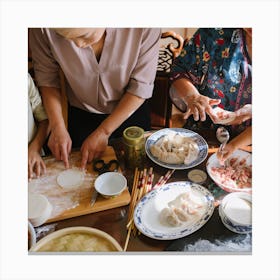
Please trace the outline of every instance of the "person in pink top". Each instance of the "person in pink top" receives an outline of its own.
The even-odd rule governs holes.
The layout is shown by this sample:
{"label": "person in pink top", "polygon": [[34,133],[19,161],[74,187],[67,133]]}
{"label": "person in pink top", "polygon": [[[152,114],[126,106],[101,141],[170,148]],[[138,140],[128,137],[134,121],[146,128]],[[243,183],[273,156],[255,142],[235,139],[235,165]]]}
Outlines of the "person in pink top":
{"label": "person in pink top", "polygon": [[[149,107],[147,100],[152,96],[154,79],[155,79],[159,48],[159,41],[161,34],[161,30],[156,28],[30,28],[30,45],[36,80],[38,84],[49,120],[51,133],[49,138],[48,145],[55,158],[64,162],[67,169],[69,165],[68,157],[72,148],[80,148],[82,156],[81,167],[85,168],[86,164],[99,157],[106,148],[110,137],[120,137],[126,127],[134,125],[139,126],[146,130],[150,129]],[[68,110],[68,131],[65,125],[62,113],[59,71],[61,67],[66,78],[66,91],[69,105]]]}

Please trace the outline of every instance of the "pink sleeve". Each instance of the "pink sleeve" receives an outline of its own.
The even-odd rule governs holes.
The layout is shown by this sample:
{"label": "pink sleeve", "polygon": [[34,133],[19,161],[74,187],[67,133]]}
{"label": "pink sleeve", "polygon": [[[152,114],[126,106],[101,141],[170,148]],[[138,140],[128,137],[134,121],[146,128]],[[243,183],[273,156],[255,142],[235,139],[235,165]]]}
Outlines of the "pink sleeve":
{"label": "pink sleeve", "polygon": [[39,87],[44,86],[51,87],[60,88],[59,68],[58,64],[53,56],[47,35],[48,30],[44,28],[31,28],[29,33],[30,37],[30,44],[32,55],[33,64],[35,73],[35,77]]}

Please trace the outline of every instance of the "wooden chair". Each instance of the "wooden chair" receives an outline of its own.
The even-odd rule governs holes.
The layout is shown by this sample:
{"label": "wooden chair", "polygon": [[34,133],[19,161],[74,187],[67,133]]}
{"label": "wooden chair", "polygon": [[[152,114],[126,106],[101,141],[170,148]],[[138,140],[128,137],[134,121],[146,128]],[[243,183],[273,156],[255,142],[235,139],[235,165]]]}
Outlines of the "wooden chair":
{"label": "wooden chair", "polygon": [[155,78],[153,95],[150,100],[151,114],[151,129],[159,129],[172,126],[171,116],[172,114],[172,104],[171,100],[169,96],[169,91],[170,85],[168,76],[170,71],[173,60],[179,55],[183,47],[184,39],[178,34],[172,31],[162,33],[161,38],[162,45],[160,46],[158,62],[156,78]]}

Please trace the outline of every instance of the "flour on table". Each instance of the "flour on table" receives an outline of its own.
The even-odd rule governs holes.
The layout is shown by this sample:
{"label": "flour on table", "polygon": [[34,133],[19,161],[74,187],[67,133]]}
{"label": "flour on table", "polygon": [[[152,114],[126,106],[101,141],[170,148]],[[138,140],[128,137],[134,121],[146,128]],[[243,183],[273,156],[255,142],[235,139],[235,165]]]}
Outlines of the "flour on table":
{"label": "flour on table", "polygon": [[[48,219],[53,219],[61,214],[67,210],[75,208],[79,205],[81,201],[88,197],[88,192],[92,187],[96,176],[89,172],[83,171],[83,181],[81,185],[77,187],[73,188],[64,188],[59,185],[57,181],[57,178],[65,169],[64,163],[62,161],[58,161],[53,158],[48,158],[44,160],[46,164],[47,169],[46,173],[42,176],[38,178],[31,179],[28,183],[28,194],[40,194],[45,195],[53,208],[51,215]],[[70,155],[69,161],[71,166],[71,162],[77,161],[76,155]],[[73,165],[71,169],[75,169],[79,170],[79,168]]]}
{"label": "flour on table", "polygon": [[252,235],[247,233],[244,237],[244,235],[237,235],[236,237],[223,240],[216,239],[212,241],[201,239],[198,240],[192,244],[190,244],[187,241],[182,251],[191,252],[202,252],[206,253],[213,252],[235,252],[233,253],[240,252],[246,252],[250,253],[252,250]]}

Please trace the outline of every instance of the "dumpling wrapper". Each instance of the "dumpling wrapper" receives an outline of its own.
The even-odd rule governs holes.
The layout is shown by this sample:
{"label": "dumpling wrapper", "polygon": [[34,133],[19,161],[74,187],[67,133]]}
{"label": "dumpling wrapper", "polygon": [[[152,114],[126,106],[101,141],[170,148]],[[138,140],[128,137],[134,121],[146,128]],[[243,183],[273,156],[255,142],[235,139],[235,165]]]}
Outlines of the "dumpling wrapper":
{"label": "dumpling wrapper", "polygon": [[219,114],[224,114],[226,115],[227,113],[228,117],[226,118],[219,118],[218,122],[215,123],[220,124],[227,124],[233,121],[236,117],[236,116],[235,112],[227,111],[228,110],[223,110],[223,109],[219,107],[215,107],[213,110],[213,112],[217,115],[215,116],[219,117]]}
{"label": "dumpling wrapper", "polygon": [[84,180],[84,172],[74,169],[68,169],[64,171],[63,171],[58,175],[57,180],[58,185],[66,189],[76,188],[81,186]]}

